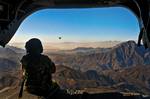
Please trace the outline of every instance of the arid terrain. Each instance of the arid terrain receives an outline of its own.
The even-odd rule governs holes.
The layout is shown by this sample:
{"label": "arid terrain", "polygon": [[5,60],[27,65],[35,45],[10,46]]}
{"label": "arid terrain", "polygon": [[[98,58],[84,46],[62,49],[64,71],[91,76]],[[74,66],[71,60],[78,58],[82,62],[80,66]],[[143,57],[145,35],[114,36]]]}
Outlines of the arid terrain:
{"label": "arid terrain", "polygon": [[[59,50],[51,51],[45,51],[46,56],[47,55],[55,62],[57,70],[53,77],[53,78],[60,86],[63,89],[73,90],[78,93],[86,92],[93,93],[116,92],[131,94],[135,94],[150,95],[150,75],[149,77],[150,71],[150,50],[146,49],[142,46],[138,47],[134,41],[127,41],[108,48],[104,48],[96,47],[97,48],[89,47],[79,47],[72,49]],[[16,99],[17,95],[18,95],[19,87],[21,79],[21,66],[19,62],[21,58],[26,52],[22,49],[10,46],[5,47],[7,48],[0,48],[0,95],[1,99]],[[36,99],[37,97],[29,95],[25,92],[23,99]]]}

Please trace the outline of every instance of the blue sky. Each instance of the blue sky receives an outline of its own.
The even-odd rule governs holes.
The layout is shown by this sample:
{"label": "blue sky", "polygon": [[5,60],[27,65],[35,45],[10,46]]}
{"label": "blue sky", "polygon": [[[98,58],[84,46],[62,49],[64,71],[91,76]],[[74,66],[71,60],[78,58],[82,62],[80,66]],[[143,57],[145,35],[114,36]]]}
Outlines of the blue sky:
{"label": "blue sky", "polygon": [[[87,42],[104,41],[115,40],[119,41],[123,41],[130,40],[130,39],[137,40],[139,29],[138,21],[137,20],[133,13],[127,9],[119,7],[114,7],[112,8],[101,8],[71,9],[47,9],[38,11],[27,17],[23,22],[19,28],[11,41],[12,42],[24,42],[28,40],[33,37],[39,38],[44,42]],[[63,38],[60,40],[58,39],[59,36]]]}

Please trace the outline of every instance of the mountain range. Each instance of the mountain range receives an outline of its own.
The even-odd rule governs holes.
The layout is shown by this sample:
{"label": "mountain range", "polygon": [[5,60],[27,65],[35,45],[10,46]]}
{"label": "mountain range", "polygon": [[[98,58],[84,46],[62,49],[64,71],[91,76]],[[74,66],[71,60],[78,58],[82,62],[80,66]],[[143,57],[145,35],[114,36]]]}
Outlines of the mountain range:
{"label": "mountain range", "polygon": [[[86,86],[87,87],[94,87],[106,86],[112,88],[117,89],[117,91],[122,92],[136,92],[144,94],[150,94],[150,75],[149,77],[150,71],[150,50],[146,49],[142,46],[137,46],[137,44],[133,41],[129,41],[116,45],[115,47],[109,48],[105,48],[105,50],[104,50],[100,48],[77,48],[72,50],[66,51],[61,51],[61,53],[49,53],[49,55],[56,64],[60,64],[62,65],[58,67],[61,68],[64,66],[67,67],[64,73],[62,71],[57,74],[65,74],[62,76],[65,78],[72,78],[71,80],[75,82],[74,88],[76,85],[77,89],[79,85],[82,85],[81,88]],[[78,76],[76,76],[77,74],[81,76],[80,80],[78,80]],[[83,75],[87,76],[83,76],[87,79],[82,80],[82,79]],[[72,69],[67,69],[67,68],[71,68]],[[81,80],[83,81],[81,82],[79,81]],[[72,70],[74,71],[69,71]],[[99,79],[101,78],[102,80]]]}
{"label": "mountain range", "polygon": [[68,66],[72,68],[77,69],[82,71],[93,70],[101,71],[109,69],[117,70],[125,68],[132,67],[136,65],[146,65],[150,64],[150,50],[148,49],[146,49],[142,46],[138,47],[134,41],[129,41],[117,45],[111,48],[78,48],[71,50],[64,51],[60,53],[47,53],[52,59],[55,63],[60,64],[64,64],[62,65]]}
{"label": "mountain range", "polygon": [[16,52],[19,50],[15,50],[18,48],[15,49],[15,47],[7,46],[6,48],[2,48],[1,46],[0,51],[0,89],[2,89],[9,86],[15,86],[19,84],[20,80],[20,75],[21,71],[19,70],[21,70],[20,59],[22,55]]}
{"label": "mountain range", "polygon": [[[150,94],[150,75],[149,77],[150,71],[150,49],[146,49],[142,46],[138,47],[136,43],[133,41],[127,41],[110,48],[100,48],[84,47],[80,47],[70,50],[61,50],[53,52],[51,51],[46,53],[54,62],[56,64],[57,70],[53,77],[55,80],[61,87],[62,88],[66,89],[71,88],[75,89],[96,88],[109,88],[119,92],[135,92],[145,94]],[[16,48],[16,47],[9,46],[6,48],[0,48],[0,89],[1,89],[8,86],[13,86],[17,84],[15,83],[19,84],[20,78],[20,72],[21,68],[20,63],[20,59],[25,53],[25,51],[21,49]]]}

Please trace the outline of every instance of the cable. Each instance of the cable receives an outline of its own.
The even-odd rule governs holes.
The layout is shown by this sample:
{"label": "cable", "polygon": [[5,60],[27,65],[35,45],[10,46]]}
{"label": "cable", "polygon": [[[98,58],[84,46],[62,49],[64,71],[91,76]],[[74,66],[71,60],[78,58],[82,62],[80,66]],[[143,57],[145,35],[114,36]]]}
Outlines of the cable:
{"label": "cable", "polygon": [[[146,40],[145,41],[146,41],[146,44],[145,47],[147,48],[149,46],[148,42],[149,42],[149,39],[148,38],[147,28],[148,28],[149,22],[150,21],[150,14],[148,15],[148,22],[147,21],[146,28],[144,24],[142,17],[141,10],[139,5],[136,0],[133,0],[133,2],[135,2],[136,6],[138,7],[139,10],[139,13],[140,13],[140,17],[139,17],[141,22],[141,21],[143,26],[142,26],[143,29],[142,32],[147,33],[147,35],[146,34],[143,34],[143,35],[146,35]],[[141,25],[140,26],[141,26]],[[141,28],[141,27],[140,27]],[[140,30],[141,30],[141,29]],[[141,32],[140,32],[141,33]],[[139,38],[138,39],[139,39]],[[139,41],[139,40],[138,41]]]}

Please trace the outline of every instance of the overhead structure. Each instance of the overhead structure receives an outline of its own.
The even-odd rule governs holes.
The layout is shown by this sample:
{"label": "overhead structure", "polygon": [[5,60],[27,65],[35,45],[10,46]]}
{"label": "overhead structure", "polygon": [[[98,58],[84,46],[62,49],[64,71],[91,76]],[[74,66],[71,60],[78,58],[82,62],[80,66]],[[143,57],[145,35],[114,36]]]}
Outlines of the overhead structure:
{"label": "overhead structure", "polygon": [[11,39],[24,19],[31,14],[36,11],[47,8],[68,8],[66,9],[73,8],[85,8],[104,7],[111,7],[122,6],[128,8],[137,16],[139,23],[140,28],[141,30],[143,29],[141,37],[145,47],[149,47],[150,49],[150,0],[0,0],[0,44],[1,46],[5,46]]}

